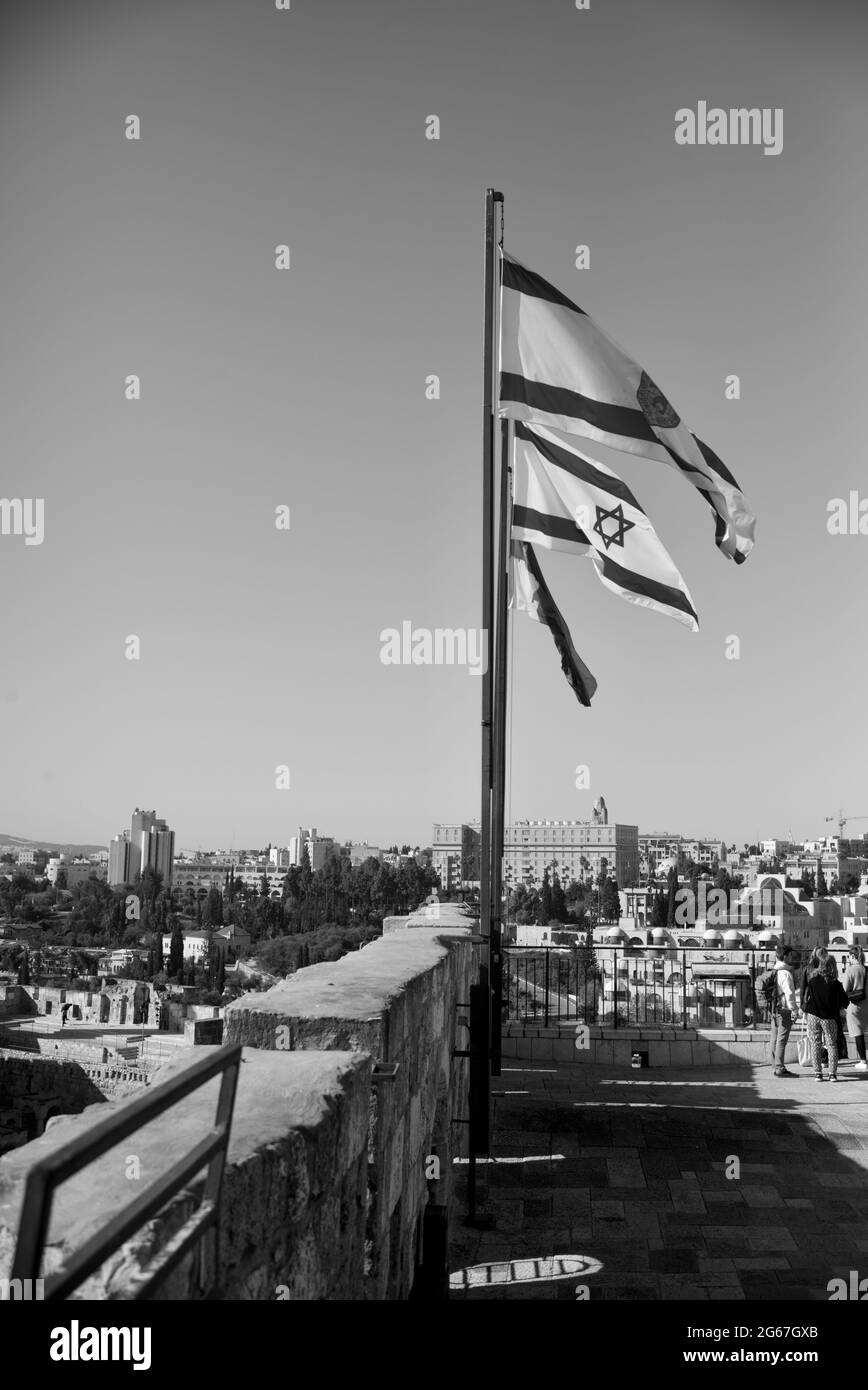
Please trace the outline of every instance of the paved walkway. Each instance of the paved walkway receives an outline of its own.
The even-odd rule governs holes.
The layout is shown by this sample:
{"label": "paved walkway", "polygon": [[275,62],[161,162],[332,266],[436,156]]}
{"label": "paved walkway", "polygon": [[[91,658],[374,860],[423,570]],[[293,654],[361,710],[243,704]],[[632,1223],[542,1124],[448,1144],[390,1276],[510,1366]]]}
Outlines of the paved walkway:
{"label": "paved walkway", "polygon": [[[450,1233],[451,1298],[632,1299],[828,1299],[830,1278],[868,1277],[868,1078],[842,1063],[839,1084],[817,1083],[804,1071],[795,1080],[775,1080],[768,1066],[648,1071],[510,1061],[494,1081],[494,1124],[491,1160],[477,1165],[479,1201],[496,1223],[488,1231],[468,1227],[459,1212]],[[466,1164],[458,1181],[459,1196],[466,1195]]]}

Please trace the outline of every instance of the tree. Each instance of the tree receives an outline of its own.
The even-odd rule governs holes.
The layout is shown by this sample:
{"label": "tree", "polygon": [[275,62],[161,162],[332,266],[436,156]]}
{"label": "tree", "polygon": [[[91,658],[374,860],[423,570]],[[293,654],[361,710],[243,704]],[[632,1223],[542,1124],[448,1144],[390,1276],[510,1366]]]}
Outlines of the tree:
{"label": "tree", "polygon": [[25,948],[18,967],[18,984],[27,986],[30,982],[30,970],[29,951]]}
{"label": "tree", "polygon": [[619,920],[621,912],[620,899],[616,881],[611,878],[607,878],[601,893],[601,916],[604,921],[615,922]]}
{"label": "tree", "polygon": [[567,918],[567,911],[565,895],[558,874],[554,872],[551,888],[552,910],[552,917],[559,922],[564,922]]}
{"label": "tree", "polygon": [[545,925],[552,919],[553,913],[553,902],[548,867],[545,868],[543,876],[540,898],[540,905],[539,920],[541,924]]}
{"label": "tree", "polygon": [[666,929],[668,918],[668,895],[662,890],[658,890],[654,893],[651,914],[651,929]]}
{"label": "tree", "polygon": [[668,876],[667,913],[666,926],[671,929],[675,925],[676,898],[678,886],[678,877],[676,868],[673,866],[670,870]]}
{"label": "tree", "polygon": [[180,981],[184,960],[184,943],[180,923],[180,919],[176,917],[171,936],[169,956],[167,967],[167,973],[170,978]]}
{"label": "tree", "polygon": [[163,879],[162,874],[150,865],[146,865],[140,876],[137,886],[137,890],[144,903],[153,904],[163,889]]}
{"label": "tree", "polygon": [[818,864],[816,894],[818,898],[828,897],[828,888],[825,876],[822,867]]}

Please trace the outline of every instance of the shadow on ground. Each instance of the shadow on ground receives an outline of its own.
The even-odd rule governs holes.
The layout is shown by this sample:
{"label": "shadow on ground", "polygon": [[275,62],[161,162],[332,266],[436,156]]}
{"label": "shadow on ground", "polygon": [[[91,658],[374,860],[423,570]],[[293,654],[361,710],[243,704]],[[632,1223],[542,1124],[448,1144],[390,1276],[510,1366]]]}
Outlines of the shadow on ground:
{"label": "shadow on ground", "polygon": [[477,1166],[478,1201],[495,1218],[492,1230],[466,1226],[466,1163],[456,1173],[459,1198],[450,1231],[450,1297],[455,1299],[780,1300],[828,1300],[830,1279],[868,1276],[868,1078],[842,1063],[838,1085],[816,1083],[807,1072],[792,1080],[774,1078],[770,1067],[741,1066],[649,1071],[510,1061],[493,1081],[494,1115],[491,1159]]}

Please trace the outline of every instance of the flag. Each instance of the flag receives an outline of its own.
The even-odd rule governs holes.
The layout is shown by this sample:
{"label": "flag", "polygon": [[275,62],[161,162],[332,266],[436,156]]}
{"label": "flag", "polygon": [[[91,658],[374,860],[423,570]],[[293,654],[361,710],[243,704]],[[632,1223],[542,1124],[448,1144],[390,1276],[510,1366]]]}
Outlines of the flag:
{"label": "flag", "polygon": [[513,539],[511,543],[512,567],[512,588],[509,605],[517,611],[525,611],[531,619],[549,627],[561,660],[562,670],[581,704],[588,707],[597,688],[597,681],[576,652],[566,623],[547,586],[534,551],[530,545]]}
{"label": "flag", "polygon": [[543,547],[590,557],[602,584],[629,601],[665,614],[697,631],[699,626],[693,602],[682,577],[629,487],[600,461],[578,451],[570,436],[544,426],[531,427],[518,420],[514,426],[514,494],[511,537]]}
{"label": "flag", "polygon": [[586,313],[549,283],[504,253],[502,257],[499,412],[502,417],[544,425],[597,440],[614,449],[667,463],[676,468],[703,493],[716,516],[716,544],[739,564],[753,548],[755,519],[734,477],[709,447],[692,434],[652,379],[598,327]]}

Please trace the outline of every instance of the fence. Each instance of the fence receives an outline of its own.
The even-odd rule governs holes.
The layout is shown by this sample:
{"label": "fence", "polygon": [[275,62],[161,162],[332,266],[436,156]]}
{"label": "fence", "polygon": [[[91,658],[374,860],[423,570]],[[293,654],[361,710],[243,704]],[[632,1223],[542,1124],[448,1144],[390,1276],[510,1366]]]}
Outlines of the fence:
{"label": "fence", "polygon": [[40,1278],[43,1252],[47,1240],[54,1193],[57,1187],[143,1126],[151,1122],[212,1078],[221,1078],[214,1125],[197,1144],[92,1236],[61,1270],[44,1281],[46,1300],[60,1300],[76,1288],[133,1234],[138,1231],[207,1165],[207,1173],[199,1204],[163,1250],[154,1256],[134,1296],[145,1299],[192,1248],[206,1243],[200,1254],[199,1276],[202,1286],[218,1277],[219,1204],[242,1048],[235,1046],[219,1050],[81,1134],[34,1166],[28,1175],[11,1278],[30,1279]]}
{"label": "fence", "polygon": [[772,954],[749,949],[716,952],[699,948],[609,948],[590,960],[584,947],[504,947],[504,1020],[537,1020],[544,1023],[575,1020],[614,1028],[639,1024],[682,1028],[766,1027],[770,1023],[767,1008],[755,998],[754,981],[771,964]]}

